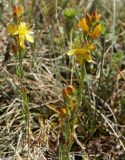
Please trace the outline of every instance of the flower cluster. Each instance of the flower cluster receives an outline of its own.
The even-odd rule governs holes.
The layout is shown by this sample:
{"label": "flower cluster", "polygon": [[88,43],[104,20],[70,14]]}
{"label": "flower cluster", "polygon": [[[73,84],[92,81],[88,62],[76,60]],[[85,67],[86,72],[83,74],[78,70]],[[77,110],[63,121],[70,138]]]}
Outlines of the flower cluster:
{"label": "flower cluster", "polygon": [[89,61],[87,62],[92,62],[92,59],[91,54],[94,50],[95,49],[94,40],[98,38],[101,34],[102,30],[102,24],[100,23],[101,15],[98,14],[97,11],[93,11],[91,15],[89,14],[86,15],[86,17],[82,18],[83,19],[79,21],[78,26],[82,31],[84,35],[84,41],[83,41],[81,46],[78,48],[68,51],[67,55],[76,55],[76,60],[80,65],[83,64],[84,60]]}
{"label": "flower cluster", "polygon": [[69,85],[65,87],[62,91],[62,95],[65,102],[66,106],[58,108],[58,110],[59,114],[63,116],[64,115],[71,115],[71,112],[74,112],[76,110],[77,106],[76,101],[77,103],[76,99],[75,90],[73,86],[71,85]]}
{"label": "flower cluster", "polygon": [[27,23],[22,21],[22,16],[24,12],[24,10],[22,6],[18,6],[18,7],[14,5],[13,14],[13,22],[8,24],[7,27],[7,32],[14,38],[16,43],[19,46],[17,47],[25,48],[25,42],[26,40],[31,43],[34,43],[33,34],[33,33],[30,29],[30,27],[26,24]]}

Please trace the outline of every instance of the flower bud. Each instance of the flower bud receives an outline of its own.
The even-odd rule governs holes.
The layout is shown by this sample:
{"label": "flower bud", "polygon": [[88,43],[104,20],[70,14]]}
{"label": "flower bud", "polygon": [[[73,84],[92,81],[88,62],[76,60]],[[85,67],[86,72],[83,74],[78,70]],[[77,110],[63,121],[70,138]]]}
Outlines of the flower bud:
{"label": "flower bud", "polygon": [[64,107],[62,108],[58,108],[58,111],[60,115],[65,115],[67,112],[65,108]]}
{"label": "flower bud", "polygon": [[94,29],[92,33],[92,38],[94,39],[98,38],[101,34],[102,30],[102,25],[100,24],[98,24]]}
{"label": "flower bud", "polygon": [[81,28],[84,33],[87,33],[89,29],[89,27],[87,23],[86,18],[83,18],[79,23],[78,25],[80,29]]}
{"label": "flower bud", "polygon": [[13,12],[13,17],[16,18],[20,18],[24,12],[24,10],[23,6],[18,6],[14,5]]}
{"label": "flower bud", "polygon": [[67,87],[62,90],[62,94],[64,98],[68,97],[69,95],[73,93],[73,86],[72,85],[68,85]]}

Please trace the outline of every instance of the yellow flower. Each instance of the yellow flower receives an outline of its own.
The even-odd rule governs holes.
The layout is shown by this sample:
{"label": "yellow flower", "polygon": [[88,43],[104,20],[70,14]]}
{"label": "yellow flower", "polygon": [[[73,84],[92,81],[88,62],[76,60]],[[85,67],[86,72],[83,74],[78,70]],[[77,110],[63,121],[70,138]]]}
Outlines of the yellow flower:
{"label": "yellow flower", "polygon": [[[100,21],[101,17],[101,15],[97,13],[97,10],[96,10],[90,15],[91,14],[86,14],[85,18],[82,18],[82,20],[80,20],[78,25],[82,30],[83,32],[88,34],[89,36],[91,32],[92,27],[93,29],[93,24],[95,24],[95,23]],[[101,34],[102,28],[101,24],[100,24],[96,25],[96,26],[92,32],[92,38],[99,38],[97,37]]]}
{"label": "yellow flower", "polygon": [[86,49],[82,48],[77,48],[79,49],[75,49],[68,51],[68,53],[66,54],[71,55],[76,55],[76,61],[80,64],[82,64],[84,60],[89,61],[87,62],[92,62],[92,59],[90,54]]}
{"label": "yellow flower", "polygon": [[11,24],[10,23],[7,27],[8,34],[9,33],[14,36],[17,35],[19,36],[19,43],[21,47],[24,47],[24,44],[25,40],[30,41],[28,42],[34,43],[33,34],[33,33],[26,24],[25,22],[21,22],[21,23],[17,25]]}
{"label": "yellow flower", "polygon": [[89,27],[87,23],[86,18],[84,18],[79,22],[78,26],[83,30],[83,32],[87,33],[89,29]]}
{"label": "yellow flower", "polygon": [[85,44],[87,45],[83,48],[79,48],[68,51],[68,53],[66,54],[71,55],[76,55],[76,61],[81,65],[83,62],[85,60],[89,62],[92,62],[91,52],[95,49],[95,46],[92,44]]}
{"label": "yellow flower", "polygon": [[30,30],[29,29],[25,22],[22,22],[18,25],[17,32],[14,33],[19,35],[20,46],[22,46],[24,43],[25,39],[30,42],[33,43],[34,43],[33,36],[32,38],[33,32]]}
{"label": "yellow flower", "polygon": [[100,24],[98,24],[94,29],[92,33],[92,38],[94,39],[98,38],[101,34],[102,30],[102,25]]}

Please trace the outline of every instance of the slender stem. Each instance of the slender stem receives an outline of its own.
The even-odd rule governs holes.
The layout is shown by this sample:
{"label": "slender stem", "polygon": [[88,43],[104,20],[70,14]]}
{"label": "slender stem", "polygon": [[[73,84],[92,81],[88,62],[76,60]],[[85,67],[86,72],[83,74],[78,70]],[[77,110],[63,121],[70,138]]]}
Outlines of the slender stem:
{"label": "slender stem", "polygon": [[82,66],[81,64],[81,69],[80,82],[80,101],[79,106],[83,105],[82,104],[83,99],[84,95],[83,96],[84,85],[84,81],[86,73],[85,63],[83,62]]}
{"label": "slender stem", "polygon": [[112,48],[111,55],[110,66],[112,63],[112,56],[114,53],[115,39],[115,32],[116,18],[116,0],[113,0],[113,20],[112,33]]}
{"label": "slender stem", "polygon": [[[70,37],[69,48],[72,49],[72,29],[70,32]],[[73,70],[74,68],[72,66],[71,72],[71,78],[70,83],[72,86],[73,82]],[[74,60],[72,58],[71,62],[71,66],[72,65]]]}

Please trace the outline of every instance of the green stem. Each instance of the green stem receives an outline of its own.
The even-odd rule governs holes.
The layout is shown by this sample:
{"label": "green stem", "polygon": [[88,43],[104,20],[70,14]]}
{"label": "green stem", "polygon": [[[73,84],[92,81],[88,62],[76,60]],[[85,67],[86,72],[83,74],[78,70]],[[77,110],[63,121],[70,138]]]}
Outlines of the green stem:
{"label": "green stem", "polygon": [[29,109],[29,100],[26,89],[25,85],[23,84],[24,78],[23,62],[24,54],[24,50],[23,52],[22,48],[19,47],[16,55],[17,64],[16,67],[16,73],[17,75],[20,79],[20,85],[21,83],[20,88],[21,92],[20,93],[21,98],[22,96],[23,103],[22,105],[24,109],[25,120],[26,124],[26,128],[28,139],[28,149],[27,160],[29,156],[30,139],[30,124],[29,120],[30,116]]}
{"label": "green stem", "polygon": [[83,90],[84,92],[84,81],[86,74],[86,70],[84,61],[82,65],[81,64],[81,69],[80,82],[80,104],[79,104],[81,107],[83,100],[84,94]]}

